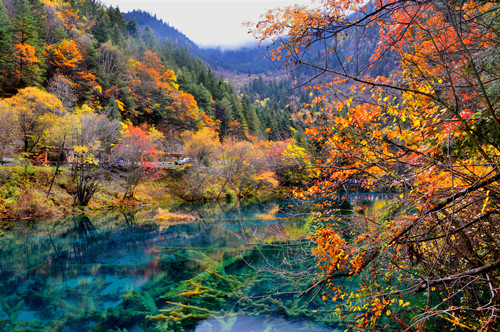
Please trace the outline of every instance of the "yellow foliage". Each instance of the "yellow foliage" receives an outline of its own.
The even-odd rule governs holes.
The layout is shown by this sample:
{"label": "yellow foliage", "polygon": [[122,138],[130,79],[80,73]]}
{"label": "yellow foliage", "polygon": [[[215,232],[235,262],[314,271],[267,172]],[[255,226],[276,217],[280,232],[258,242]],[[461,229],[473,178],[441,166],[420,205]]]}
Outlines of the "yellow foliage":
{"label": "yellow foliage", "polygon": [[261,173],[255,175],[254,178],[257,182],[263,182],[269,184],[274,188],[277,188],[279,184],[279,182],[276,178],[276,176],[275,172],[271,171],[265,171]]}
{"label": "yellow foliage", "polygon": [[207,290],[201,290],[201,292],[199,289],[192,291],[187,291],[179,294],[179,296],[192,297],[190,296],[199,295],[208,292]]}
{"label": "yellow foliage", "polygon": [[96,111],[89,106],[90,105],[85,104],[80,107],[75,108],[75,114],[79,115],[86,114],[94,114],[95,112]]}
{"label": "yellow foliage", "polygon": [[168,211],[160,208],[158,209],[158,213],[154,218],[154,220],[163,221],[187,222],[193,222],[199,220],[199,218],[188,214],[174,213]]}
{"label": "yellow foliage", "polygon": [[121,100],[117,99],[115,101],[119,110],[122,112],[126,111],[125,110],[124,108],[124,104]]}
{"label": "yellow foliage", "polygon": [[151,315],[147,315],[146,318],[149,319],[158,321],[161,320],[166,320],[169,318],[163,314],[160,313],[160,314],[153,316]]}
{"label": "yellow foliage", "polygon": [[14,96],[6,100],[11,106],[19,112],[37,113],[40,114],[48,113],[61,114],[65,112],[62,102],[55,96],[36,87],[29,87],[22,89]]}
{"label": "yellow foliage", "polygon": [[148,136],[151,143],[157,148],[161,147],[160,146],[160,145],[165,138],[163,134],[163,133],[158,130],[153,126],[150,126],[148,129]]}
{"label": "yellow foliage", "polygon": [[15,127],[11,128],[14,136],[24,143],[25,152],[30,152],[36,145],[43,144],[50,138],[47,134],[56,123],[59,116],[65,114],[65,110],[61,102],[58,98],[51,94],[34,87],[28,87],[20,91],[14,96],[4,101],[10,106],[13,118],[15,118]]}
{"label": "yellow foliage", "polygon": [[181,139],[185,145],[183,150],[184,154],[190,156],[194,159],[201,162],[206,161],[211,161],[214,157],[221,145],[217,132],[213,129],[209,127],[205,127],[200,130],[196,132],[186,131],[181,134]]}

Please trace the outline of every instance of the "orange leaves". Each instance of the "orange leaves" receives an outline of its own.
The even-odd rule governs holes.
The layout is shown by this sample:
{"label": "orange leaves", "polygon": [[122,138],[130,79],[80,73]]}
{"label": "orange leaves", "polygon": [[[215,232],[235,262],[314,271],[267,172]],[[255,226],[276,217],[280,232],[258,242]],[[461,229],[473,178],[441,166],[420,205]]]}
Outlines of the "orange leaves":
{"label": "orange leaves", "polygon": [[16,53],[21,59],[22,62],[25,62],[31,64],[40,62],[36,55],[36,47],[28,44],[15,44],[13,46]]}
{"label": "orange leaves", "polygon": [[325,274],[326,275],[332,275],[334,271],[342,271],[346,266],[346,259],[348,255],[345,251],[346,247],[346,243],[344,239],[330,228],[321,229],[312,236],[316,243],[317,246],[312,253],[317,256],[320,267]]}
{"label": "orange leaves", "polygon": [[137,85],[143,84],[148,81],[153,83],[157,89],[169,91],[174,91],[178,89],[175,73],[171,70],[165,68],[154,52],[148,50],[145,52],[142,62],[131,58],[129,62],[132,77],[132,81]]}
{"label": "orange leaves", "polygon": [[171,70],[165,68],[154,52],[147,50],[144,55],[143,60],[139,65],[140,69],[143,74],[147,74],[155,83],[155,84],[159,89],[172,90],[177,90],[178,86],[176,83],[176,78],[175,73]]}
{"label": "orange leaves", "polygon": [[[498,103],[499,67],[496,60],[498,37],[490,28],[499,25],[500,4],[493,1],[413,1],[383,0],[370,2],[371,10],[359,15],[351,15],[363,3],[353,0],[319,1],[319,8],[295,11],[293,7],[271,12],[254,28],[263,38],[277,39],[283,32],[289,35],[275,48],[276,54],[289,59],[291,65],[310,66],[316,73],[325,70],[324,78],[332,81],[311,88],[313,100],[304,114],[307,135],[321,170],[320,180],[298,195],[302,197],[331,197],[336,189],[351,181],[373,184],[377,189],[402,191],[394,209],[385,215],[354,215],[347,221],[327,220],[332,224],[313,235],[323,280],[338,275],[346,276],[364,269],[366,273],[359,274],[363,284],[356,293],[346,290],[343,294],[363,305],[353,305],[347,310],[363,312],[356,317],[356,326],[382,329],[376,322],[397,317],[414,293],[427,292],[430,302],[413,321],[417,330],[436,319],[439,325],[470,326],[469,322],[486,322],[489,314],[476,310],[478,300],[484,309],[496,300],[486,285],[470,272],[498,263],[499,252],[497,223],[500,200],[490,194],[499,191],[497,161],[500,156]],[[350,32],[354,38],[374,26],[378,27],[380,38],[370,61],[386,60],[387,54],[396,54],[399,67],[389,77],[366,77],[343,68],[337,70],[326,56]],[[449,303],[459,304],[464,310],[454,312],[446,311]],[[422,280],[435,277],[435,287],[424,287]],[[325,47],[320,52],[309,52],[315,42]],[[345,66],[354,60],[344,53],[346,58],[337,60]],[[499,284],[499,277],[488,274],[494,284]],[[480,323],[473,323],[475,329],[487,329]],[[478,291],[485,295],[483,300],[473,296]],[[344,86],[338,76],[351,79]],[[443,319],[443,312],[457,320]],[[333,298],[340,298],[339,290],[335,289]],[[396,293],[401,299],[390,298]]]}
{"label": "orange leaves", "polygon": [[348,245],[341,235],[334,231],[332,227],[326,227],[319,230],[311,236],[316,241],[316,246],[313,253],[318,260],[318,265],[323,273],[323,277],[332,278],[337,272],[349,275],[354,275],[360,272],[362,267],[364,254],[358,253],[356,248]]}
{"label": "orange leaves", "polygon": [[190,122],[195,122],[200,119],[198,106],[196,101],[192,95],[181,91],[172,91],[169,95],[171,102],[167,109],[175,113],[181,121]]}
{"label": "orange leaves", "polygon": [[[311,51],[315,45],[314,41],[321,40],[323,30],[327,35],[331,29],[335,30],[336,25],[340,28],[344,25],[348,25],[351,16],[353,12],[365,7],[365,3],[357,0],[351,0],[333,1],[321,0],[319,1],[312,1],[307,5],[294,5],[267,11],[263,16],[262,14],[259,22],[255,23],[246,23],[250,30],[261,42],[267,40],[274,42],[272,58],[278,60],[285,60],[284,63],[292,63],[300,59],[300,54]],[[333,49],[328,46],[327,53],[332,53]],[[342,40],[343,34],[339,34],[337,39]],[[288,37],[284,39],[279,39],[284,35]]]}
{"label": "orange leaves", "polygon": [[204,112],[200,112],[200,114],[199,114],[202,121],[205,126],[216,132],[218,132],[220,128],[221,122],[220,120],[216,119],[215,120],[210,117]]}
{"label": "orange leaves", "polygon": [[310,41],[310,37],[306,32],[310,26],[316,25],[324,19],[323,15],[317,8],[295,5],[289,6],[282,9],[270,10],[265,14],[261,16],[261,20],[257,23],[247,23],[253,34],[262,42],[268,39],[274,41],[284,34],[290,37],[289,41],[282,42],[276,47],[272,57],[276,60],[280,61],[282,57],[281,53],[286,50],[283,56],[289,59],[294,56],[300,54]]}
{"label": "orange leaves", "polygon": [[[163,113],[163,109],[167,110],[169,114],[163,116],[171,119],[175,119],[191,129],[197,126],[201,119],[197,103],[192,95],[180,90],[177,83],[177,79],[173,70],[165,68],[155,53],[149,50],[144,55],[142,61],[138,61],[133,59],[129,59],[129,69],[130,75],[129,88],[136,101],[138,114],[145,112],[151,114],[155,112]],[[214,122],[209,125],[215,125]]]}
{"label": "orange leaves", "polygon": [[52,45],[47,47],[47,51],[51,57],[51,63],[55,66],[57,70],[61,70],[62,72],[66,72],[71,71],[77,68],[78,64],[84,59],[74,40],[64,40],[57,45]]}
{"label": "orange leaves", "polygon": [[97,82],[97,77],[90,71],[82,71],[77,73],[77,74],[81,81],[77,84],[81,86],[81,82],[89,85],[90,89],[94,92],[99,94],[102,93],[102,89],[101,85]]}
{"label": "orange leaves", "polygon": [[58,13],[65,23],[65,28],[69,31],[74,28],[83,28],[83,25],[77,14],[73,10],[69,9],[63,9]]}
{"label": "orange leaves", "polygon": [[308,136],[317,139],[319,139],[319,132],[317,128],[315,127],[311,127],[313,128],[305,128],[305,132],[304,133]]}

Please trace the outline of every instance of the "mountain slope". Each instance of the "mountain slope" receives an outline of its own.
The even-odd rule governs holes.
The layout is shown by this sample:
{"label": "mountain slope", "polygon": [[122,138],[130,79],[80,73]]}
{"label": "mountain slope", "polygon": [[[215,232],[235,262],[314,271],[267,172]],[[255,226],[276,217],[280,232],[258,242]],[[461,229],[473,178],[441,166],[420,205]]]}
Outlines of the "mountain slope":
{"label": "mountain slope", "polygon": [[268,58],[265,50],[263,50],[256,45],[235,49],[207,48],[208,49],[201,48],[197,45],[181,32],[164,21],[159,19],[154,15],[144,11],[139,10],[135,10],[124,14],[128,20],[135,20],[140,28],[143,30],[147,27],[151,28],[159,42],[160,46],[167,39],[182,48],[186,48],[189,53],[200,58],[214,70],[219,72],[230,71],[239,74],[263,74],[271,72],[275,70],[275,66]]}
{"label": "mountain slope", "polygon": [[131,12],[124,13],[125,18],[128,20],[135,20],[139,27],[143,30],[148,25],[153,31],[160,44],[166,39],[170,40],[178,46],[187,48],[190,53],[196,55],[200,52],[200,48],[185,35],[164,21],[157,18],[157,16],[141,10],[135,10]]}

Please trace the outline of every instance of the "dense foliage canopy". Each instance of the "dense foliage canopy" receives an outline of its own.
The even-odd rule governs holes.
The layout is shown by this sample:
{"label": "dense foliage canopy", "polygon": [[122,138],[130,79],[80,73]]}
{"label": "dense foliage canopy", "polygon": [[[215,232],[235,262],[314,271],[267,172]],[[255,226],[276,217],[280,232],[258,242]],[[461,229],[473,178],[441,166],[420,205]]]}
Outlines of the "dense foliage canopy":
{"label": "dense foliage canopy", "polygon": [[[25,0],[21,1],[5,0],[0,3],[0,97],[9,97],[26,87],[36,87],[45,89],[59,98],[67,109],[86,104],[113,119],[128,119],[136,125],[144,123],[154,125],[166,134],[172,133],[177,136],[184,130],[198,129],[204,126],[208,118],[220,122],[219,133],[223,138],[229,134],[228,130],[232,125],[242,137],[265,134],[253,106],[243,102],[231,85],[215,74],[199,59],[194,57],[174,40],[165,39],[164,35],[156,34],[147,24],[161,27],[162,23],[144,12],[139,25],[133,14],[127,19],[118,8],[107,8],[92,0],[78,1],[50,0]],[[178,38],[188,39],[178,32]]]}
{"label": "dense foliage canopy", "polygon": [[[500,38],[500,7],[497,1],[462,0],[417,1],[413,0],[379,0],[368,2],[357,0],[321,0],[311,7],[295,6],[267,12],[252,29],[262,40],[271,39],[273,56],[290,68],[307,67],[314,69],[318,79],[308,85],[309,90],[321,93],[303,116],[308,127],[306,133],[316,153],[316,160],[323,178],[302,195],[330,197],[340,184],[350,179],[363,181],[367,188],[383,185],[399,188],[402,195],[391,211],[381,216],[353,216],[350,222],[324,219],[325,226],[312,236],[317,245],[315,254],[319,259],[321,272],[316,283],[307,291],[331,289],[323,295],[325,300],[349,299],[347,311],[356,313],[356,327],[380,329],[392,319],[405,327],[417,330],[432,327],[493,331],[498,329],[500,275],[499,202],[500,111],[498,54]],[[366,66],[356,66],[356,52],[349,54],[339,52],[339,46],[347,40],[359,42],[352,50],[360,50],[374,40],[363,37],[377,29],[379,37]],[[389,57],[396,61],[397,68],[384,76],[375,76],[371,68]],[[337,277],[360,278],[359,286],[355,289],[335,283]],[[341,62],[341,67],[330,62],[332,54]]]}

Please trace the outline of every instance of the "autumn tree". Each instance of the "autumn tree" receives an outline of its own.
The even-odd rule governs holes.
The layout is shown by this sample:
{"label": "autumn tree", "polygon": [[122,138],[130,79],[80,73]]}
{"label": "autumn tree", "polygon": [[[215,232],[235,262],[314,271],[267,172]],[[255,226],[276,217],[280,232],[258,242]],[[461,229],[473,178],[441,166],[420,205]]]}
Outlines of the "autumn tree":
{"label": "autumn tree", "polygon": [[[76,132],[80,126],[80,121],[82,113],[80,109],[75,112],[69,112],[51,117],[51,125],[45,132],[45,143],[52,148],[56,148],[57,157],[55,167],[47,192],[46,197],[49,198],[57,176],[60,172],[60,168],[64,160],[70,159],[72,154],[71,152],[75,144]],[[67,110],[70,108],[63,103]]]}
{"label": "autumn tree", "polygon": [[188,156],[198,163],[208,166],[213,161],[217,154],[220,145],[220,141],[217,133],[211,128],[205,127],[196,132],[187,131],[181,134],[181,139],[184,144],[183,154]]}
{"label": "autumn tree", "polygon": [[75,41],[73,40],[62,40],[60,43],[48,46],[46,52],[49,57],[49,62],[53,69],[53,70],[69,77],[74,77],[83,59],[83,57]]}
{"label": "autumn tree", "polygon": [[[159,175],[160,171],[157,165],[158,150],[156,149],[153,135],[151,136],[145,131],[139,127],[128,124],[123,127],[120,142],[114,147],[111,157],[112,162],[124,171],[124,175],[126,179],[125,184],[125,188],[124,199],[133,197],[135,190],[139,184],[147,180],[153,179]],[[161,135],[158,131],[152,131],[157,134]]]}
{"label": "autumn tree", "polygon": [[179,89],[176,76],[174,71],[166,68],[159,59],[157,54],[151,51],[146,51],[141,62],[133,59],[129,61],[131,79],[129,82],[129,87],[131,94],[135,101],[136,106],[131,115],[138,121],[145,118],[149,118],[151,122],[158,124],[159,127],[174,126],[180,130],[194,129],[201,125],[201,120],[198,107],[196,101],[193,96]]}
{"label": "autumn tree", "polygon": [[218,160],[220,160],[220,164],[218,168],[218,173],[222,180],[221,193],[226,186],[236,191],[237,197],[248,197],[251,191],[257,189],[258,179],[264,172],[270,170],[267,168],[263,168],[263,164],[259,162],[264,156],[264,152],[259,145],[246,141],[240,141],[231,137],[225,139],[220,148],[218,156]]}
{"label": "autumn tree", "polygon": [[277,175],[282,185],[295,186],[301,186],[306,184],[313,178],[312,165],[308,152],[305,148],[300,146],[293,140],[289,140],[289,141],[282,153],[280,163],[276,170]]}
{"label": "autumn tree", "polygon": [[77,114],[78,120],[72,123],[73,126],[69,140],[72,144],[68,145],[73,149],[74,159],[72,166],[72,178],[75,184],[74,201],[76,205],[87,206],[98,189],[100,185],[110,170],[109,157],[111,153],[113,145],[117,143],[119,136],[120,124],[117,120],[110,121],[106,116],[98,114],[85,104],[81,109],[77,110]]}
{"label": "autumn tree", "polygon": [[12,156],[16,152],[17,144],[17,139],[15,134],[13,130],[16,126],[16,120],[11,111],[10,106],[6,101],[0,100],[0,161],[5,157]]}
{"label": "autumn tree", "polygon": [[183,145],[182,154],[190,158],[189,162],[176,166],[176,171],[182,175],[182,183],[178,185],[177,193],[186,200],[213,199],[219,195],[219,191],[213,192],[218,189],[219,176],[218,169],[218,161],[217,159],[219,155],[221,144],[219,137],[216,131],[216,125],[212,126],[207,126],[197,131],[184,131],[180,136]]}
{"label": "autumn tree", "polygon": [[[404,328],[415,329],[442,327],[475,330],[497,330],[500,306],[498,292],[500,281],[497,271],[500,266],[498,214],[498,167],[500,128],[498,117],[499,70],[495,55],[499,45],[500,6],[495,1],[432,1],[386,0],[367,3],[355,0],[334,0],[309,7],[295,6],[266,13],[261,21],[252,28],[261,39],[273,39],[272,56],[290,68],[310,68],[316,80],[308,87],[319,94],[303,117],[308,125],[306,132],[316,152],[322,179],[302,194],[331,197],[341,183],[349,179],[362,179],[366,186],[391,186],[404,191],[390,213],[369,218],[355,217],[348,224],[335,218],[324,220],[324,226],[313,235],[320,271],[318,279],[303,295],[329,289],[330,293],[322,293],[324,300],[347,300],[355,316],[351,327],[381,329],[393,316]],[[368,63],[353,65],[353,58],[342,54],[338,48],[351,34],[356,39],[369,29],[377,31],[377,45]],[[399,67],[390,77],[369,76],[369,68],[388,57],[398,62]],[[359,278],[356,290],[338,284],[336,277]],[[338,59],[337,64],[329,60],[332,54]]]}
{"label": "autumn tree", "polygon": [[16,125],[12,128],[13,133],[22,144],[21,150],[28,156],[33,153],[35,148],[43,142],[46,137],[46,133],[52,124],[55,117],[64,113],[65,111],[61,102],[58,98],[51,94],[34,87],[30,87],[21,90],[14,96],[4,101],[10,106],[10,116],[14,119]]}

